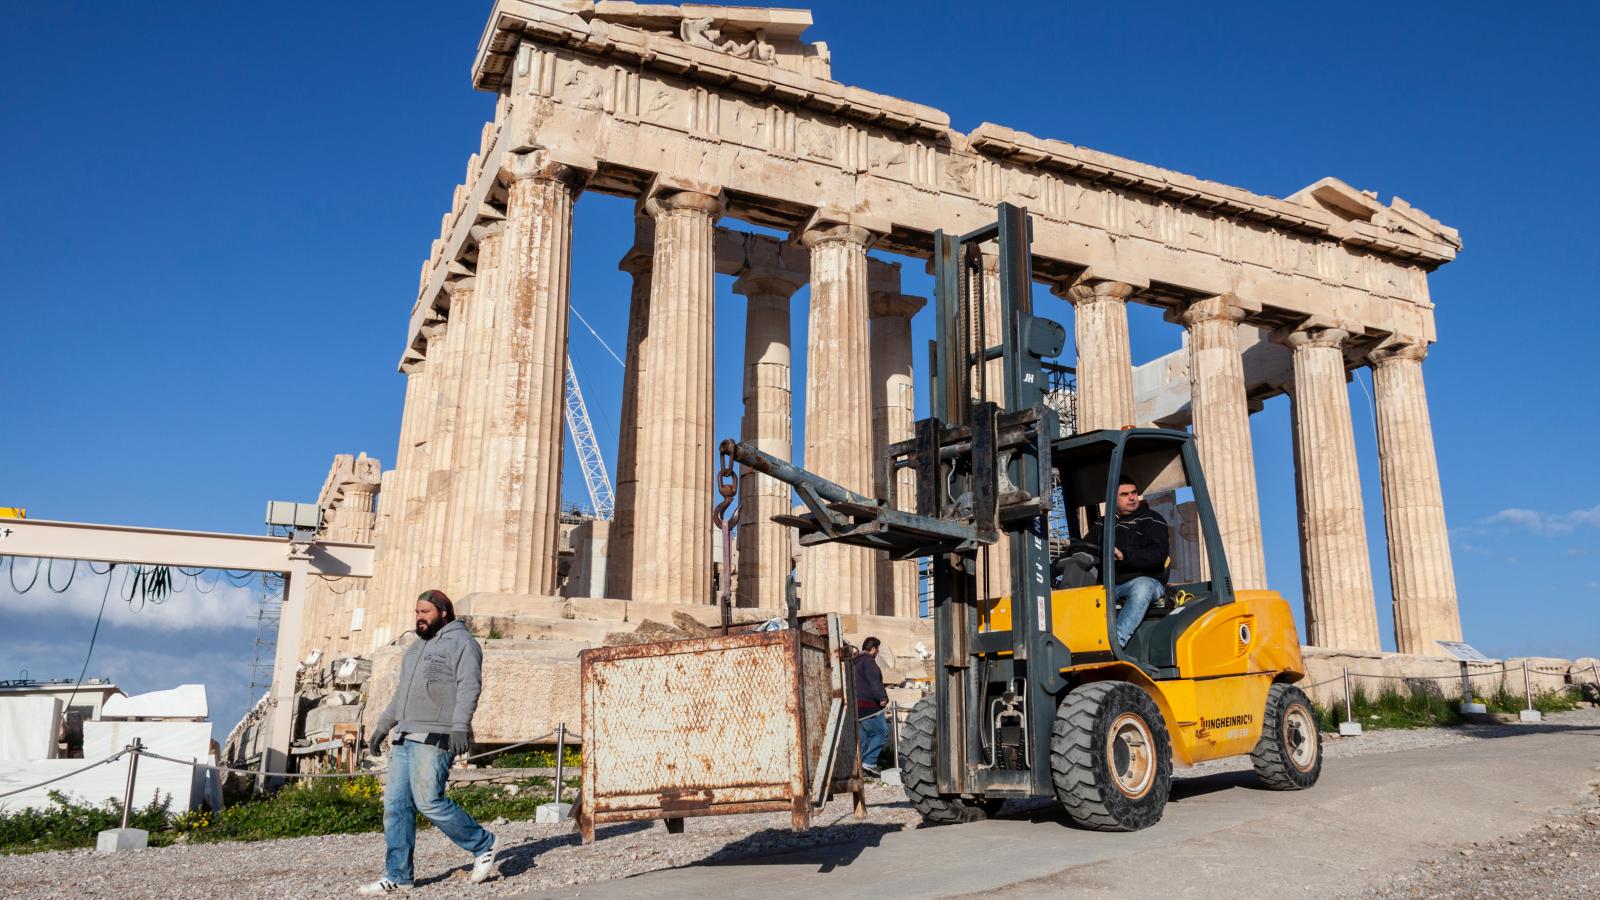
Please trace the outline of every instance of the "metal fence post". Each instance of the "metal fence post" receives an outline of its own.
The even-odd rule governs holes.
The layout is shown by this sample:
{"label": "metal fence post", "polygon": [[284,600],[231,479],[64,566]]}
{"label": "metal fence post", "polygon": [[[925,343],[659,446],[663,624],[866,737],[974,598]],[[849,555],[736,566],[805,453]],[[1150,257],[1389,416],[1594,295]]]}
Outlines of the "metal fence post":
{"label": "metal fence post", "polygon": [[1530,675],[1527,662],[1522,663],[1527,708],[1518,715],[1522,722],[1535,722],[1542,721],[1542,713],[1534,708],[1532,700]]}
{"label": "metal fence post", "polygon": [[891,700],[887,713],[889,717],[890,727],[890,739],[893,750],[893,756],[895,767],[899,768],[898,743],[898,706],[897,701]]}
{"label": "metal fence post", "polygon": [[1351,682],[1348,667],[1342,667],[1342,673],[1346,711],[1346,720],[1339,724],[1339,732],[1341,736],[1358,736],[1363,733],[1362,724],[1354,720],[1353,715]]}
{"label": "metal fence post", "polygon": [[559,722],[556,732],[557,739],[556,762],[556,772],[554,802],[559,805],[562,801],[562,793],[564,774],[564,751],[566,730],[564,722]]}
{"label": "metal fence post", "polygon": [[126,748],[129,754],[129,762],[127,780],[125,788],[120,827],[125,830],[129,827],[130,815],[135,789],[135,783],[139,757],[143,749],[142,739],[136,736],[130,745]]}

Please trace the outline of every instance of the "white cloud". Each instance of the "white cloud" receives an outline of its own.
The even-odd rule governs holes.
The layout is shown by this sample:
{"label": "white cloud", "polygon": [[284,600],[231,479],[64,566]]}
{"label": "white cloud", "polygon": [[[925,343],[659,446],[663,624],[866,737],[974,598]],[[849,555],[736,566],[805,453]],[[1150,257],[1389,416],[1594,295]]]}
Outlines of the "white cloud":
{"label": "white cloud", "polygon": [[[6,558],[0,565],[0,610],[94,620],[105,597],[105,624],[109,626],[144,629],[164,632],[252,628],[260,590],[258,577],[240,588],[232,584],[220,572],[203,571],[195,578],[174,571],[176,591],[159,604],[142,603],[136,596],[131,603],[127,599],[132,582],[129,567],[117,566],[105,575],[94,574],[88,563],[80,562],[69,576],[67,561],[58,561],[53,570],[42,571],[36,581],[33,577],[35,560],[25,558]],[[65,589],[58,593],[50,586],[53,575],[53,586]],[[103,570],[104,563],[94,567]]]}
{"label": "white cloud", "polygon": [[1544,513],[1522,508],[1511,508],[1502,510],[1483,520],[1484,525],[1499,525],[1526,530],[1541,536],[1556,536],[1569,534],[1582,527],[1600,527],[1600,504],[1589,508],[1575,510],[1564,513]]}

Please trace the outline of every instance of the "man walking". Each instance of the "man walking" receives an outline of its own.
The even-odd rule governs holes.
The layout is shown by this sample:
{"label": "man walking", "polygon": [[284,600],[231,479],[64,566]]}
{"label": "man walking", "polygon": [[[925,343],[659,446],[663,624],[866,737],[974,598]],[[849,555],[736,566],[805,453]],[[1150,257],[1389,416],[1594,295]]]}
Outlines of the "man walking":
{"label": "man walking", "polygon": [[470,725],[480,693],[482,650],[463,623],[456,622],[452,602],[444,592],[430,589],[419,596],[415,606],[415,630],[420,639],[407,648],[401,664],[396,692],[373,728],[372,750],[378,752],[387,738],[390,744],[384,799],[384,826],[387,848],[385,877],[359,889],[361,895],[383,895],[406,891],[412,887],[416,813],[420,811],[445,835],[475,857],[470,879],[474,883],[484,882],[495,872],[496,838],[445,794],[448,773],[454,758],[467,752],[471,745]]}
{"label": "man walking", "polygon": [[861,652],[854,659],[854,672],[858,714],[858,724],[862,770],[871,777],[880,777],[879,757],[886,743],[889,731],[885,718],[888,701],[881,670],[876,659],[881,647],[881,641],[872,635],[863,640]]}

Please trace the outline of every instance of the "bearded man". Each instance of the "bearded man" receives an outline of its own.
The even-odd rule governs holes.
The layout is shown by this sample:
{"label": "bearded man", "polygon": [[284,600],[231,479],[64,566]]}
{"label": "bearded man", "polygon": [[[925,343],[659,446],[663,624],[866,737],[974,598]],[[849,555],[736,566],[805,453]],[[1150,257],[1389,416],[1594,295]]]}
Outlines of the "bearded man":
{"label": "bearded man", "polygon": [[387,739],[390,745],[384,794],[386,852],[386,877],[360,888],[359,894],[372,896],[408,891],[412,887],[416,812],[421,812],[442,833],[475,857],[469,880],[481,884],[496,871],[496,838],[444,793],[453,759],[468,752],[471,745],[470,724],[480,695],[482,650],[463,623],[456,621],[451,599],[441,590],[427,590],[419,596],[415,606],[415,631],[420,639],[408,646],[401,664],[397,690],[373,729],[372,751],[378,753]]}

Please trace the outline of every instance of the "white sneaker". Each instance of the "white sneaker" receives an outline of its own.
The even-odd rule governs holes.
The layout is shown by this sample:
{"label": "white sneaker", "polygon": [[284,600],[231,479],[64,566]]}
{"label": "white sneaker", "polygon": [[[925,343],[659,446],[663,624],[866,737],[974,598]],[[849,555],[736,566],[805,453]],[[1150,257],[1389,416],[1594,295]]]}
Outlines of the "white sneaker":
{"label": "white sneaker", "polygon": [[408,892],[412,889],[412,885],[393,882],[385,877],[375,882],[363,885],[358,889],[357,893],[366,896],[383,896],[397,893]]}
{"label": "white sneaker", "polygon": [[498,868],[496,864],[497,845],[492,845],[489,849],[475,856],[474,864],[469,877],[472,884],[483,883],[498,872]]}

